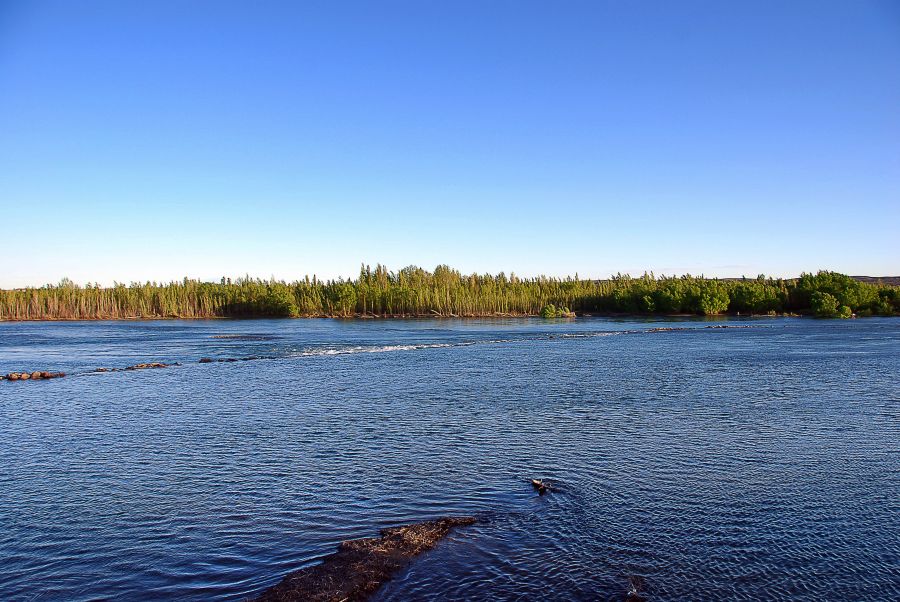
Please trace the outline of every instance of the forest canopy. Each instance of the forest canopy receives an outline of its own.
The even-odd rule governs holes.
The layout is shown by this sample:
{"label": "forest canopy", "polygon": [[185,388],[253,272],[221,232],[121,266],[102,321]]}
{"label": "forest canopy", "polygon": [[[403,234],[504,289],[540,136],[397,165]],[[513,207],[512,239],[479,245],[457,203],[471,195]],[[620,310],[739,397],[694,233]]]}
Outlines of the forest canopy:
{"label": "forest canopy", "polygon": [[606,280],[540,277],[523,279],[511,274],[463,274],[443,264],[430,271],[412,265],[394,272],[378,264],[374,270],[363,265],[356,279],[319,280],[315,276],[292,282],[246,278],[209,282],[187,279],[177,282],[79,286],[68,280],[42,287],[0,291],[0,320],[246,317],[457,316],[547,315],[549,306],[583,314],[680,314],[715,315],[727,313],[756,314],[800,313],[828,317],[900,314],[900,287],[859,281],[845,275],[828,271],[802,275],[796,279],[776,279],[760,276],[754,279],[711,279],[697,276],[657,277],[650,273],[637,278],[621,274]]}

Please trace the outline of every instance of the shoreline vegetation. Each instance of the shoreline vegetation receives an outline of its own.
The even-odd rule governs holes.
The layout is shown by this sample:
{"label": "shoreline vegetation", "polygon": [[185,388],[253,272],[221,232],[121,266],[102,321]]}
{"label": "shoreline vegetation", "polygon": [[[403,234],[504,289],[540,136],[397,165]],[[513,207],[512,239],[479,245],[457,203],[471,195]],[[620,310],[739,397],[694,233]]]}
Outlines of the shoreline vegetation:
{"label": "shoreline vegetation", "polygon": [[607,280],[538,277],[525,279],[513,275],[464,274],[443,265],[431,272],[412,266],[393,272],[378,264],[374,270],[364,265],[357,279],[318,280],[316,276],[293,282],[244,278],[234,280],[223,278],[217,283],[187,279],[179,282],[79,286],[67,279],[55,285],[0,291],[0,321],[250,318],[273,317],[386,318],[439,317],[527,317],[563,318],[578,315],[814,315],[820,317],[845,317],[875,315],[900,315],[900,286],[870,282],[826,270],[793,279],[775,279],[762,276],[751,279],[711,279],[700,276],[658,277],[651,273],[638,277],[619,275]]}

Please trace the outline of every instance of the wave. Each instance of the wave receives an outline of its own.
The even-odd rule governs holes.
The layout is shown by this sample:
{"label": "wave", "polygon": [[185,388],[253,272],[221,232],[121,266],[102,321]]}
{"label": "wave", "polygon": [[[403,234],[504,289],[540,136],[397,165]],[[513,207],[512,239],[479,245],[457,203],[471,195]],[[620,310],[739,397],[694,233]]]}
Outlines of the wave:
{"label": "wave", "polygon": [[573,339],[590,338],[630,334],[647,331],[604,331],[598,332],[551,334],[532,335],[513,338],[493,339],[439,343],[419,343],[384,345],[360,345],[344,347],[336,347],[312,349],[305,349],[301,351],[290,352],[285,356],[290,358],[301,357],[329,356],[368,353],[382,353],[400,351],[410,351],[432,349],[465,347],[479,345],[505,344],[523,342],[544,341],[558,339]]}
{"label": "wave", "polygon": [[476,344],[473,342],[466,342],[463,343],[410,344],[386,345],[360,346],[356,346],[341,348],[311,349],[298,352],[289,353],[288,357],[331,356],[364,353],[381,353],[397,351],[408,351],[425,349],[457,347]]}

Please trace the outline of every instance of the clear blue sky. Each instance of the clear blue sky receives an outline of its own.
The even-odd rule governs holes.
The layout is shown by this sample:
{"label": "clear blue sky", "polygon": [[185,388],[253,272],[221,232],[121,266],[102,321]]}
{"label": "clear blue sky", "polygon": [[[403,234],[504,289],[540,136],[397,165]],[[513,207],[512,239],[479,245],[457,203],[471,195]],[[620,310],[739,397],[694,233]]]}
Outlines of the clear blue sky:
{"label": "clear blue sky", "polygon": [[900,275],[900,3],[887,1],[602,2],[228,2],[0,1],[0,204],[3,248],[2,287],[42,284],[67,276],[78,282],[253,276],[356,275],[361,262],[432,267],[441,262],[468,271],[605,277],[616,272],[794,275],[823,268],[857,274]]}

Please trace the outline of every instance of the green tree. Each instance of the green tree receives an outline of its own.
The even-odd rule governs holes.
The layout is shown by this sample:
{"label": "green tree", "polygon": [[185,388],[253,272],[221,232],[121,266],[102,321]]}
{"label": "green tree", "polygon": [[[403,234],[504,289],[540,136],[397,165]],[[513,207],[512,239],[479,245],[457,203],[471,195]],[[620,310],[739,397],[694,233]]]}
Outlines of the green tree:
{"label": "green tree", "polygon": [[814,314],[819,317],[835,317],[838,313],[839,303],[838,299],[829,293],[817,291],[812,293],[810,307]]}

